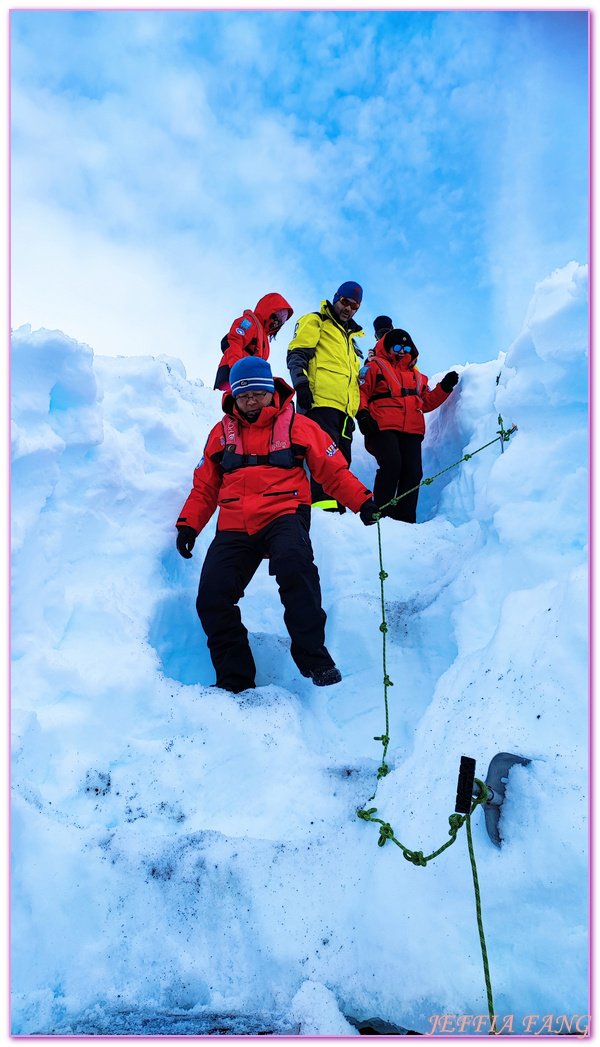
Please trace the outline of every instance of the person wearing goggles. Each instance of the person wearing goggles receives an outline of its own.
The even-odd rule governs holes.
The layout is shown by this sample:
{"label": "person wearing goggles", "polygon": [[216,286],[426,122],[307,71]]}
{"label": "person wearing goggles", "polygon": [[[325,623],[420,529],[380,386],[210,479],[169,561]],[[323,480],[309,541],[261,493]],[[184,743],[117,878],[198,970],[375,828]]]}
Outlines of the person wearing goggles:
{"label": "person wearing goggles", "polygon": [[[306,314],[299,319],[288,349],[287,362],[297,399],[298,409],[321,427],[332,438],[350,465],[352,436],[355,426],[354,420],[360,403],[359,372],[363,355],[355,341],[364,336],[364,331],[354,319],[364,297],[362,288],[356,281],[345,281],[336,291],[331,302],[327,300],[322,301],[320,311]],[[311,481],[312,505],[333,512],[345,512],[345,507],[312,476]]]}
{"label": "person wearing goggles", "polygon": [[375,354],[361,381],[360,400],[357,423],[365,438],[365,448],[377,459],[378,467],[374,485],[374,496],[377,506],[383,506],[400,495],[404,495],[397,504],[384,510],[383,515],[409,523],[415,523],[418,498],[418,488],[423,476],[421,447],[425,430],[424,414],[438,408],[448,397],[460,378],[456,371],[449,371],[433,389],[429,389],[427,376],[421,373],[417,365],[418,351],[409,333],[391,326],[386,330],[390,317],[378,317],[374,325],[380,336],[375,347]]}
{"label": "person wearing goggles", "polygon": [[254,311],[246,309],[241,317],[235,320],[221,342],[222,357],[217,371],[214,388],[226,392],[230,390],[229,373],[236,361],[247,356],[254,356],[267,360],[270,353],[270,344],[286,321],[293,315],[293,309],[279,293],[269,293],[259,300]]}

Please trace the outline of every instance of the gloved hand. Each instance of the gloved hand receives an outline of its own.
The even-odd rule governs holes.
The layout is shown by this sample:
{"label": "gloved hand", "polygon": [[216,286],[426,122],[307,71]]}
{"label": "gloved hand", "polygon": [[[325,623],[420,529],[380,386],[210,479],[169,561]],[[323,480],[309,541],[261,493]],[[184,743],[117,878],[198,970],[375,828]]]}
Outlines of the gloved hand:
{"label": "gloved hand", "polygon": [[380,512],[373,498],[369,498],[361,507],[359,511],[360,517],[363,523],[368,526],[369,525],[375,524],[374,513]]}
{"label": "gloved hand", "polygon": [[309,411],[313,405],[313,396],[308,382],[301,382],[296,388],[297,405],[304,411]]}
{"label": "gloved hand", "polygon": [[445,393],[451,392],[459,380],[459,374],[455,371],[451,371],[446,374],[439,384]]}
{"label": "gloved hand", "polygon": [[177,549],[182,557],[187,558],[192,558],[192,551],[198,533],[191,527],[187,525],[180,525],[178,528],[177,540],[176,541]]}
{"label": "gloved hand", "polygon": [[361,433],[365,436],[374,435],[380,431],[377,422],[372,417],[367,409],[363,408],[357,413],[356,420]]}

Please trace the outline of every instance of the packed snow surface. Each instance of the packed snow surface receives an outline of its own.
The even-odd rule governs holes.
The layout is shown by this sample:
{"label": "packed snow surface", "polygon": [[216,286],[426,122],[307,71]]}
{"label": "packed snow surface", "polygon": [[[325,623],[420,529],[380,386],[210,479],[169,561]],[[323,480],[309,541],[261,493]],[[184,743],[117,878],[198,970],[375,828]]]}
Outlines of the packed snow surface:
{"label": "packed snow surface", "polygon": [[[257,689],[237,696],[209,687],[215,679],[193,603],[203,555],[214,534],[214,519],[198,539],[191,561],[176,554],[174,526],[210,429],[221,416],[220,395],[211,389],[219,353],[200,346],[202,380],[189,380],[176,357],[99,357],[64,333],[22,327],[13,336],[13,906],[13,1034],[267,1032],[308,1035],[358,1035],[349,1019],[379,1018],[422,1033],[433,1031],[436,1015],[486,1015],[486,996],[465,832],[425,869],[408,863],[393,841],[379,848],[377,827],[355,816],[375,790],[385,724],[377,531],[352,514],[313,513],[312,536],[328,618],[327,643],[344,676],[339,686],[320,689],[301,677],[291,659],[276,586],[264,562],[241,603],[258,667]],[[427,477],[496,437],[499,415],[519,428],[502,452],[498,441],[422,489],[417,526],[384,520],[381,526],[386,598],[391,770],[371,803],[404,844],[428,854],[447,840],[461,754],[473,756],[481,778],[497,751],[522,754],[532,763],[511,769],[500,823],[504,842],[498,850],[487,836],[481,809],[472,820],[496,1013],[521,1033],[528,1015],[532,1035],[547,1016],[587,1014],[587,269],[573,262],[537,286],[521,334],[507,352],[486,364],[459,364],[460,384],[444,406],[429,417],[423,459]],[[353,469],[369,485],[376,466],[356,434]]]}

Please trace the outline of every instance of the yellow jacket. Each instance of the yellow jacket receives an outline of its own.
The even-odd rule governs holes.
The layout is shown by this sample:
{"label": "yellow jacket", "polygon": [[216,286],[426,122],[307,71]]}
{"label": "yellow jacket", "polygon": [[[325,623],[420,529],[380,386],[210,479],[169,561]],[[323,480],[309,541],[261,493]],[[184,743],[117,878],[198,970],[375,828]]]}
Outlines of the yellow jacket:
{"label": "yellow jacket", "polygon": [[358,411],[360,399],[359,382],[358,376],[361,362],[356,352],[355,337],[364,337],[364,330],[351,318],[346,329],[336,317],[329,302],[325,300],[321,304],[321,313],[310,313],[301,317],[296,324],[294,336],[288,347],[287,362],[294,388],[308,380],[313,397],[313,407],[326,406],[335,408],[353,417]]}

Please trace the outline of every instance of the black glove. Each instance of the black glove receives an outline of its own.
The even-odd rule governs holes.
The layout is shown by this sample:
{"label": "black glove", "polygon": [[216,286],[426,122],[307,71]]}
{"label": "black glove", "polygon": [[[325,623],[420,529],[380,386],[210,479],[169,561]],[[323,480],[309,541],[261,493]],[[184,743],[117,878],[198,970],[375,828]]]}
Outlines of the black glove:
{"label": "black glove", "polygon": [[374,435],[380,431],[377,422],[372,417],[367,409],[363,408],[357,414],[356,419],[359,429],[364,436]]}
{"label": "black glove", "polygon": [[192,551],[198,533],[191,527],[187,525],[180,525],[178,528],[177,540],[176,541],[177,549],[182,557],[187,558],[192,558]]}
{"label": "black glove", "polygon": [[313,396],[308,382],[303,382],[296,387],[296,394],[298,406],[304,411],[309,411],[313,405]]}
{"label": "black glove", "polygon": [[439,384],[445,393],[450,393],[459,380],[459,374],[455,371],[451,371],[446,374]]}
{"label": "black glove", "polygon": [[359,511],[360,517],[363,523],[368,526],[375,523],[374,514],[380,512],[373,498],[369,498],[361,507]]}

